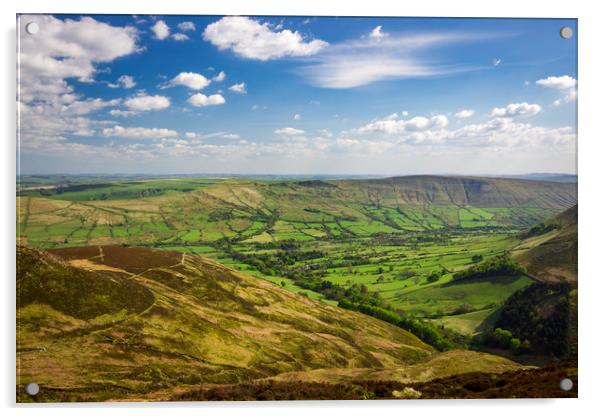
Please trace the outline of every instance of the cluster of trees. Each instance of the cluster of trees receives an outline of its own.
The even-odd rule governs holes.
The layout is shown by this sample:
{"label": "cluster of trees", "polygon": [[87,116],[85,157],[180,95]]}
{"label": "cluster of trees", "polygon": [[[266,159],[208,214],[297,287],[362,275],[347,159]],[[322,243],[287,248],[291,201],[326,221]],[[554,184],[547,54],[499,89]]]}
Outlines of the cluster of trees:
{"label": "cluster of trees", "polygon": [[497,276],[518,276],[526,274],[525,268],[521,266],[506,253],[505,254],[488,259],[472,266],[465,270],[457,272],[453,276],[453,280],[477,279],[486,277]]}
{"label": "cluster of trees", "polygon": [[571,286],[567,283],[552,284],[540,283],[535,283],[512,295],[502,306],[496,326],[512,332],[514,338],[528,341],[530,348],[541,353],[551,354],[560,357],[567,357],[570,351],[569,337],[570,305],[570,296]]}
{"label": "cluster of trees", "polygon": [[416,276],[417,274],[415,270],[409,269],[402,269],[397,275],[397,279],[401,280],[405,280]]}
{"label": "cluster of trees", "polygon": [[447,270],[443,269],[439,270],[436,270],[431,272],[427,278],[427,282],[432,283],[437,281],[447,273]]}
{"label": "cluster of trees", "polygon": [[527,238],[535,236],[542,235],[549,232],[560,228],[560,225],[555,223],[540,223],[530,228],[527,232],[526,232],[521,235],[522,238]]}
{"label": "cluster of trees", "polygon": [[497,327],[492,331],[486,333],[481,341],[482,344],[494,347],[510,350],[516,354],[531,352],[531,342],[527,339],[522,340],[514,335],[511,331]]}
{"label": "cluster of trees", "polygon": [[280,251],[270,254],[248,254],[242,253],[232,250],[228,250],[228,255],[237,261],[251,265],[262,273],[268,275],[282,274],[288,277],[293,275],[293,272],[288,269],[288,266],[294,265],[296,262],[310,260],[324,257],[325,253],[318,250],[301,251],[293,250],[286,250]]}
{"label": "cluster of trees", "polygon": [[208,220],[212,222],[225,221],[233,219],[234,217],[232,210],[226,209],[218,209],[211,211],[208,216]]}
{"label": "cluster of trees", "polygon": [[339,306],[343,308],[360,312],[369,315],[397,326],[406,330],[412,333],[425,342],[442,351],[448,350],[454,347],[453,343],[448,340],[444,337],[430,324],[417,318],[404,316],[398,312],[382,305],[374,305],[367,303],[357,303],[347,299],[343,299],[339,302]]}
{"label": "cluster of trees", "polygon": [[296,284],[302,288],[314,291],[323,294],[327,299],[339,302],[345,301],[376,306],[384,306],[384,302],[378,293],[369,291],[366,285],[362,284],[354,284],[348,287],[345,287],[326,280],[318,279],[312,279],[310,280],[297,280]]}
{"label": "cluster of trees", "polygon": [[480,254],[475,254],[477,255],[473,255],[471,259],[473,263],[478,263],[482,261],[483,261],[483,256]]}
{"label": "cluster of trees", "polygon": [[289,251],[300,249],[300,245],[296,241],[292,240],[284,240],[282,241],[274,241],[263,243],[255,243],[255,248],[258,250],[273,250],[275,249]]}

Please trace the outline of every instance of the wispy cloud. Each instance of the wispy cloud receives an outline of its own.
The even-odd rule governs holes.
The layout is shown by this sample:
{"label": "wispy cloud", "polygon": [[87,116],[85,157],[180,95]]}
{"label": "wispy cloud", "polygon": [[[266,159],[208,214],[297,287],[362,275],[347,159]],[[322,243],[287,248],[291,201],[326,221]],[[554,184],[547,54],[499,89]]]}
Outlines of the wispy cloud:
{"label": "wispy cloud", "polygon": [[480,33],[451,33],[389,34],[385,36],[379,28],[376,36],[370,36],[329,45],[315,55],[305,59],[308,63],[297,71],[312,85],[325,88],[340,89],[359,87],[383,80],[429,77],[473,70],[482,68],[455,62],[445,62],[425,57],[427,51],[447,45],[478,41],[496,36],[494,34]]}

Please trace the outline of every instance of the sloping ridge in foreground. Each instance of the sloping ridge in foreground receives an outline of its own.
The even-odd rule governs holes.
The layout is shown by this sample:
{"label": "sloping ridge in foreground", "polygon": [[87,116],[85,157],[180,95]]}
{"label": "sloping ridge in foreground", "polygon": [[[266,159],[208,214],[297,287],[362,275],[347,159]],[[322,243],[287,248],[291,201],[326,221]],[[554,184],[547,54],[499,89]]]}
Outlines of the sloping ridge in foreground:
{"label": "sloping ridge in foreground", "polygon": [[[317,302],[292,293],[274,284],[232,270],[203,258],[181,253],[115,246],[85,247],[54,250],[51,254],[20,246],[17,250],[17,331],[18,385],[36,382],[44,388],[40,400],[99,400],[122,399],[131,400],[170,397],[175,391],[198,385],[236,383],[270,377],[289,372],[301,372],[327,368],[393,370],[431,360],[437,356],[433,349],[406,331],[370,317]],[[489,368],[486,361],[482,371],[498,371],[519,368],[516,364],[500,358]],[[473,365],[465,371],[459,367],[456,373],[474,370]]]}

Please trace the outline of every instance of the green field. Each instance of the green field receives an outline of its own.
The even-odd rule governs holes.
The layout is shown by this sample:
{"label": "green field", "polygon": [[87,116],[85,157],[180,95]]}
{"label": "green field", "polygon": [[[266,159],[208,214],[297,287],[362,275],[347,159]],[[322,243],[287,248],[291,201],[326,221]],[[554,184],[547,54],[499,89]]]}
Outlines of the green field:
{"label": "green field", "polygon": [[[527,277],[512,279],[499,278],[470,283],[452,283],[452,274],[473,264],[475,254],[484,259],[504,253],[517,245],[516,235],[532,225],[560,212],[571,191],[562,183],[558,201],[551,199],[549,190],[536,188],[529,193],[506,182],[496,182],[496,189],[506,190],[503,194],[490,196],[483,203],[476,197],[466,201],[469,190],[458,192],[439,183],[415,189],[403,181],[392,185],[385,181],[314,181],[231,179],[176,178],[172,179],[75,180],[54,189],[24,190],[17,197],[17,229],[19,242],[41,249],[94,245],[117,244],[181,251],[206,256],[227,266],[276,283],[291,291],[333,304],[337,300],[316,286],[316,282],[329,282],[345,290],[361,286],[371,293],[377,293],[390,306],[407,314],[431,319],[441,325],[471,335],[482,321],[509,296],[531,282]],[[434,273],[438,274],[437,280],[429,277]]]}

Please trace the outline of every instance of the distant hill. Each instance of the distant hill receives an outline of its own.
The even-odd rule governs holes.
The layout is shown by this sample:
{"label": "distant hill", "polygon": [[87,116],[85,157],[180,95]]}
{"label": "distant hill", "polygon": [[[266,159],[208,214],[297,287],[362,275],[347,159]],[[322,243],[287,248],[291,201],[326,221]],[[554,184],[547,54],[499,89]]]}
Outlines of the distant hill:
{"label": "distant hill", "polygon": [[[362,375],[402,374],[405,368],[413,368],[414,379],[423,381],[438,377],[439,367],[428,364],[440,356],[447,362],[455,353],[435,354],[434,349],[406,331],[370,317],[324,304],[290,292],[274,284],[232,270],[201,257],[175,252],[116,246],[92,246],[54,250],[50,253],[17,246],[17,334],[18,386],[34,381],[42,386],[41,401],[71,400],[146,399],[167,398],[184,388],[210,384],[228,384],[268,378],[290,372],[310,372],[320,369],[340,370],[350,373],[357,368]],[[455,362],[453,369],[443,366],[445,376],[473,371],[500,372],[521,367],[504,358],[465,351],[462,362]],[[31,400],[20,392],[19,400]]]}
{"label": "distant hill", "polygon": [[494,177],[505,178],[509,178],[530,180],[547,181],[553,182],[574,183],[578,183],[578,176],[574,174],[547,173],[546,173],[528,173],[530,174],[514,175],[497,175]]}
{"label": "distant hill", "polygon": [[529,274],[541,281],[550,283],[564,281],[574,284],[577,284],[577,269],[578,233],[577,229],[578,219],[578,213],[577,204],[562,213],[533,227],[523,235],[525,239],[514,251],[517,260],[526,267]]}
{"label": "distant hill", "polygon": [[[276,178],[268,180],[252,179],[206,179],[198,178],[169,180],[149,179],[136,181],[128,180],[115,181],[99,180],[58,184],[22,182],[18,195],[26,196],[40,196],[72,201],[113,199],[120,200],[138,197],[159,196],[177,192],[186,193],[202,189],[214,196],[223,197],[220,188],[226,188],[228,194],[242,187],[267,199],[282,197],[287,200],[294,199],[305,202],[308,197],[317,204],[368,204],[382,206],[425,205],[425,204],[504,208],[527,207],[550,209],[565,209],[577,203],[577,186],[575,182],[552,179],[532,180],[508,178],[427,175],[381,178]],[[240,196],[235,196],[229,203],[241,204]]]}
{"label": "distant hill", "polygon": [[408,176],[379,179],[344,181],[337,181],[341,189],[348,192],[363,193],[369,200],[383,205],[392,204],[430,204],[487,207],[513,207],[568,208],[576,203],[577,184],[515,179],[449,176]]}

